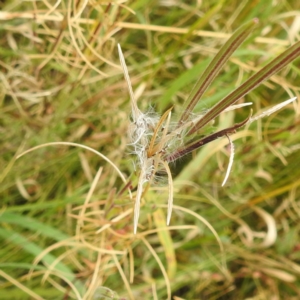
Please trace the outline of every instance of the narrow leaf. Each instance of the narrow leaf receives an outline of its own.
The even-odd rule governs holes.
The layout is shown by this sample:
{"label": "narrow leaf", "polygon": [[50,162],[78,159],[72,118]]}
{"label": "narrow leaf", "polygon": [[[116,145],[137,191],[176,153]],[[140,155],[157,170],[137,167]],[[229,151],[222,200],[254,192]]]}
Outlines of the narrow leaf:
{"label": "narrow leaf", "polygon": [[258,72],[251,77],[234,91],[227,96],[210,109],[195,125],[188,134],[192,134],[204,126],[216,117],[223,111],[228,107],[236,102],[274,74],[279,71],[283,68],[288,64],[297,58],[300,54],[300,40],[287,50],[273,60]]}
{"label": "narrow leaf", "polygon": [[[29,240],[24,236],[20,234],[15,231],[6,229],[4,228],[0,228],[0,237],[21,248],[28,253],[32,254],[35,257],[41,254],[45,250],[37,244]],[[56,257],[49,253],[45,253],[41,260],[45,265],[52,265],[56,268],[53,270],[61,272],[67,278],[72,281],[75,280],[75,276],[70,268],[62,262],[58,261]]]}
{"label": "narrow leaf", "polygon": [[166,260],[168,277],[171,279],[175,278],[177,266],[175,245],[174,245],[171,234],[171,230],[164,230],[165,226],[165,218],[163,210],[159,208],[153,213],[153,217],[157,230],[157,234],[160,242],[164,250]]}
{"label": "narrow leaf", "polygon": [[210,85],[214,79],[219,73],[224,64],[226,63],[234,51],[242,44],[252,31],[258,22],[258,19],[253,19],[253,20],[240,27],[228,40],[222,47],[206,69],[192,90],[190,94],[185,103],[184,112],[181,117],[178,123],[177,127],[180,127],[188,118],[190,114],[193,110],[199,100]]}
{"label": "narrow leaf", "polygon": [[260,114],[250,118],[249,123],[251,123],[258,120],[258,119],[262,118],[266,116],[270,116],[270,115],[284,107],[289,104],[293,102],[298,98],[296,97],[294,97],[290,99],[276,105],[266,110]]}

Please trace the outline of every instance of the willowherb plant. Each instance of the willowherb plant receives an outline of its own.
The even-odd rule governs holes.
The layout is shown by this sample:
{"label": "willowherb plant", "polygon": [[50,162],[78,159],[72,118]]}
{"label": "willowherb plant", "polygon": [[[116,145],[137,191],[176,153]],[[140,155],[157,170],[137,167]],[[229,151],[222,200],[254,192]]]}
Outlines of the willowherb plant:
{"label": "willowherb plant", "polygon": [[[226,183],[233,162],[234,152],[234,147],[229,135],[233,133],[239,128],[260,118],[271,114],[297,99],[296,97],[279,104],[257,116],[253,117],[250,116],[245,120],[230,127],[197,139],[197,132],[224,111],[235,109],[249,104],[233,105],[240,99],[270,77],[295,59],[300,55],[300,42],[296,43],[269,63],[232,92],[216,104],[203,115],[191,118],[191,115],[196,105],[228,59],[232,54],[245,40],[257,25],[259,19],[254,19],[239,28],[228,40],[221,48],[206,69],[195,85],[185,103],[183,112],[175,126],[170,126],[172,108],[168,109],[160,118],[155,112],[143,113],[138,107],[134,95],[124,57],[120,45],[118,45],[118,49],[121,63],[131,99],[132,115],[132,123],[129,129],[129,133],[133,150],[140,173],[139,176],[135,200],[134,217],[134,233],[137,233],[137,228],[139,216],[141,199],[143,195],[145,183],[151,182],[158,169],[164,168],[168,176],[168,183],[169,191],[168,204],[167,225],[169,224],[171,216],[173,200],[173,190],[172,177],[169,164],[208,143],[225,136],[228,138],[231,150],[231,155],[227,171],[222,186]],[[187,142],[182,142],[184,136]]]}

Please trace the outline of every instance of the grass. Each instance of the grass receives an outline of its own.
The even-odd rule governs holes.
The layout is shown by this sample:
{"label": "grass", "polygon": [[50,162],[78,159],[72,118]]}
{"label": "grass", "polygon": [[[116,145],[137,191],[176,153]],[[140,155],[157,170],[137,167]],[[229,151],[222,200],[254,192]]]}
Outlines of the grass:
{"label": "grass", "polygon": [[[184,110],[184,102],[195,83],[218,50],[237,28],[255,17],[261,20],[256,30],[232,56],[193,111],[202,114],[299,39],[298,18],[300,5],[297,1],[281,2],[275,5],[272,1],[240,2],[211,1],[200,4],[171,1],[135,1],[121,3],[66,1],[54,5],[44,1],[7,1],[1,5],[0,20],[1,85],[0,90],[1,167],[0,290],[1,299],[147,299],[298,299],[300,295],[299,208],[299,100],[272,115],[240,129],[230,136],[236,146],[234,162],[227,184],[221,187],[230,156],[227,138],[219,139],[169,165],[173,176],[174,204],[170,225],[166,227],[168,188],[166,184],[151,184],[142,198],[137,235],[133,234],[133,212],[139,170],[134,170],[127,132],[131,112],[130,101],[118,56],[117,43],[122,46],[136,99],[141,111],[147,111],[151,105],[160,116],[173,105],[172,113],[178,120]],[[299,58],[243,98],[240,102],[253,102],[252,109],[258,113],[299,94]],[[248,118],[248,107],[220,114],[208,129],[208,133],[231,126]],[[78,144],[97,150],[102,156],[82,148]],[[34,147],[39,148],[16,159],[23,152]],[[132,198],[128,192],[128,179],[132,188]]]}

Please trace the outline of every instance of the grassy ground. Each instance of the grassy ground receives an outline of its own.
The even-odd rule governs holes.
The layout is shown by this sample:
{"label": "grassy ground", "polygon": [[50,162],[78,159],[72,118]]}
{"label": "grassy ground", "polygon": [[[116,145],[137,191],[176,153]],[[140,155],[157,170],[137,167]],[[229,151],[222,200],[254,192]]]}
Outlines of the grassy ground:
{"label": "grassy ground", "polygon": [[[226,187],[220,187],[229,161],[228,139],[219,139],[172,165],[174,184],[174,208],[170,226],[166,227],[167,186],[158,182],[152,184],[143,198],[137,235],[133,235],[133,201],[125,187],[130,177],[134,197],[138,171],[134,170],[127,134],[130,115],[129,97],[118,58],[117,43],[121,43],[139,106],[144,111],[151,107],[160,114],[173,105],[174,116],[180,114],[183,103],[196,80],[219,48],[236,28],[254,17],[261,19],[257,30],[234,54],[196,109],[196,113],[206,110],[273,58],[299,39],[300,1],[145,1],[141,0],[108,2],[96,1],[2,1],[0,16],[0,77],[1,182],[0,241],[0,299],[274,299],[300,299],[299,191],[300,166],[299,101],[274,114],[240,130],[231,137],[235,140],[235,161]],[[299,94],[299,59],[240,101],[251,101],[255,113]],[[225,128],[248,117],[249,109],[245,108],[222,114],[216,121],[213,128]],[[79,143],[99,151],[104,158],[90,151],[70,145],[47,145],[16,159],[26,149],[51,142]],[[124,175],[124,181],[116,169]]]}

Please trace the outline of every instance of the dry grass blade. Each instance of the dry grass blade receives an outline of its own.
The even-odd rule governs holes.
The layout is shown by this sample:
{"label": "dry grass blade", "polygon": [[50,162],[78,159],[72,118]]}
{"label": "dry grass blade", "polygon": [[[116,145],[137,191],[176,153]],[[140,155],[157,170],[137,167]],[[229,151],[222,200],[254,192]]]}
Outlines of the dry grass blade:
{"label": "dry grass blade", "polygon": [[131,100],[132,112],[133,121],[136,123],[141,113],[137,106],[133,91],[129,75],[127,66],[126,65],[124,57],[120,44],[118,44],[118,51],[120,60],[124,75],[127,85]]}
{"label": "dry grass blade", "polygon": [[164,167],[167,173],[168,177],[168,208],[167,221],[167,225],[171,224],[170,223],[172,213],[173,203],[173,181],[171,171],[169,167],[168,163],[163,160],[160,160]]}
{"label": "dry grass blade", "polygon": [[122,279],[128,293],[129,298],[132,300],[136,299],[135,298],[132,291],[129,283],[120,264],[116,255],[113,255],[113,259]]}
{"label": "dry grass blade", "polygon": [[266,116],[269,116],[279,110],[291,103],[295,101],[297,98],[298,97],[294,97],[281,103],[272,107],[271,108],[266,110],[262,113],[252,117],[249,119],[248,123],[251,123],[258,120],[258,119],[262,118]]}
{"label": "dry grass blade", "polygon": [[14,285],[18,287],[19,289],[23,291],[35,300],[43,300],[43,298],[36,294],[36,293],[29,289],[25,286],[12,277],[1,270],[0,271],[0,276],[4,278],[10,282]]}
{"label": "dry grass blade", "polygon": [[230,137],[227,135],[228,140],[230,145],[230,156],[229,163],[227,169],[226,174],[221,186],[224,186],[226,183],[230,174],[231,169],[233,164],[234,158],[234,145]]}
{"label": "dry grass blade", "polygon": [[[173,109],[172,107],[166,111],[162,116],[159,121],[154,130],[147,152],[148,157],[150,157],[154,155],[158,152],[161,151],[164,145],[165,137],[167,133],[169,126],[171,115],[171,110]],[[164,122],[167,119],[166,125],[164,129],[164,133],[163,136],[157,145],[155,147],[155,142],[158,137],[158,132],[161,128],[162,127]]]}
{"label": "dry grass blade", "polygon": [[160,268],[161,271],[163,275],[165,281],[165,285],[167,290],[167,300],[171,300],[171,284],[164,266],[161,260],[148,241],[143,237],[142,236],[142,240],[143,242],[149,250],[155,259]]}
{"label": "dry grass blade", "polygon": [[[40,149],[44,147],[53,146],[57,146],[61,145],[68,146],[72,146],[85,149],[94,153],[99,156],[110,164],[116,171],[125,184],[127,183],[127,181],[122,173],[116,165],[109,159],[104,155],[97,151],[92,148],[88,147],[84,145],[70,142],[52,142],[50,143],[42,144],[27,150],[23,152],[16,157],[18,159],[30,152]],[[129,188],[128,190],[131,195],[131,192]]]}

